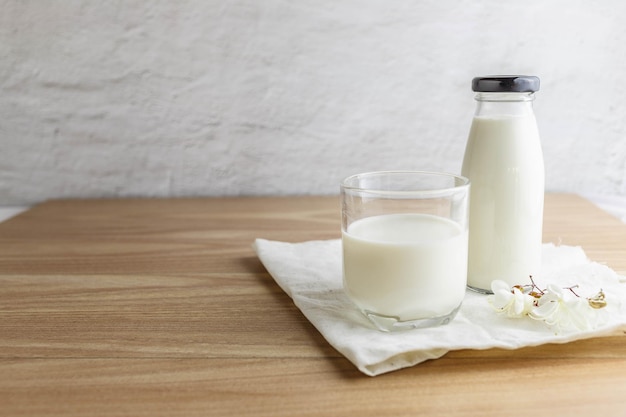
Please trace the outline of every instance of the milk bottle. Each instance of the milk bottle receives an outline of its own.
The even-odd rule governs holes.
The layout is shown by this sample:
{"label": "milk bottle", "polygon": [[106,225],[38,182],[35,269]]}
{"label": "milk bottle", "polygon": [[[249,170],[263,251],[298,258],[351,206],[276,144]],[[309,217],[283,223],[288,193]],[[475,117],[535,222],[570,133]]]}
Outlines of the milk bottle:
{"label": "milk bottle", "polygon": [[539,90],[539,78],[531,76],[474,77],[471,88],[476,92],[477,105],[470,131],[462,167],[462,175],[469,178],[471,183],[470,200],[468,286],[480,292],[490,292],[490,285],[493,280],[503,280],[512,285],[529,283],[529,276],[538,274],[541,264],[541,249],[544,191],[544,163],[538,130],[532,106],[535,92]]}

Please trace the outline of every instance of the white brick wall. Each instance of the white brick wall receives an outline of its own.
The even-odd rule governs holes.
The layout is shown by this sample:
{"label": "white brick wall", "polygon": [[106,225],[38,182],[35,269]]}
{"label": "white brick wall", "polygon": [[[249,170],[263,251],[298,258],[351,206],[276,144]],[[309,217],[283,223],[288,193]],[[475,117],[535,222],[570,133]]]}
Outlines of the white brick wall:
{"label": "white brick wall", "polygon": [[459,171],[474,104],[470,84],[472,76],[497,73],[523,73],[541,76],[542,84],[535,106],[543,141],[549,190],[626,195],[626,4],[615,0],[595,4],[574,0],[504,2],[497,0],[476,1],[251,0],[123,1],[90,1],[0,0],[0,205],[28,204],[57,197],[152,196],[337,193],[340,178],[359,171],[378,169],[419,169]]}

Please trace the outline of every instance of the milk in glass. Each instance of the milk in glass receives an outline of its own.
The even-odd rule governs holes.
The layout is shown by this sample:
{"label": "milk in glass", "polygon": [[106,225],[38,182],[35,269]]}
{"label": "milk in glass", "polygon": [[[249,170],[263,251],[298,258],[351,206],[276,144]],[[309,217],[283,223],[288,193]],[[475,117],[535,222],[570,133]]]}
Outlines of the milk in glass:
{"label": "milk in glass", "polygon": [[438,216],[423,214],[387,214],[364,218],[352,223],[342,235],[344,256],[344,287],[350,297],[363,311],[385,316],[392,316],[401,321],[422,317],[435,317],[447,315],[459,307],[463,299],[465,291],[467,260],[467,233],[454,221]]}

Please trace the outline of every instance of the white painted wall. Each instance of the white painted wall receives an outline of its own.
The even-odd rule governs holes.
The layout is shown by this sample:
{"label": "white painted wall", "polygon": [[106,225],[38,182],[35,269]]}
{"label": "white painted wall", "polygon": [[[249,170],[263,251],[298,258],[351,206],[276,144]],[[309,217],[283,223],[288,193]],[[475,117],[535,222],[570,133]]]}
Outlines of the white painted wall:
{"label": "white painted wall", "polygon": [[486,1],[248,0],[194,0],[180,1],[0,0],[0,205],[28,204],[51,198],[70,197],[286,194],[336,194],[341,177],[361,171],[379,169],[423,169],[459,172],[474,105],[470,82],[475,75],[515,73],[539,75],[543,83],[535,103],[545,154],[548,190],[626,195],[626,3],[617,0],[598,2],[571,0]]}

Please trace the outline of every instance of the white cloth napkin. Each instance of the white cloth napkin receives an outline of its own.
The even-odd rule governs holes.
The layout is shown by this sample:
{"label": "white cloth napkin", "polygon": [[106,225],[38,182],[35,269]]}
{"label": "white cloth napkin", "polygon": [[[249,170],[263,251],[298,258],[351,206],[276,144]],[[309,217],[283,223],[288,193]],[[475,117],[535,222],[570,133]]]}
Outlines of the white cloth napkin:
{"label": "white cloth napkin", "polygon": [[526,318],[510,318],[496,313],[485,296],[468,290],[460,311],[450,324],[438,327],[389,333],[379,331],[353,304],[344,293],[342,285],[341,240],[336,240],[289,243],[256,239],[254,246],[259,258],[276,282],[293,300],[295,304],[331,345],[347,358],[363,373],[373,376],[411,366],[427,360],[439,358],[451,350],[500,348],[512,349],[549,343],[564,343],[580,339],[608,335],[626,326],[626,285],[620,282],[623,278],[606,266],[590,261],[580,247],[543,245],[542,275],[534,278],[537,284],[544,288],[551,282],[563,287],[579,285],[577,291],[581,296],[590,297],[602,289],[606,295],[607,307],[598,311],[600,322],[594,329],[583,331],[573,330],[557,331],[541,321]]}

